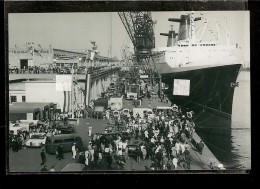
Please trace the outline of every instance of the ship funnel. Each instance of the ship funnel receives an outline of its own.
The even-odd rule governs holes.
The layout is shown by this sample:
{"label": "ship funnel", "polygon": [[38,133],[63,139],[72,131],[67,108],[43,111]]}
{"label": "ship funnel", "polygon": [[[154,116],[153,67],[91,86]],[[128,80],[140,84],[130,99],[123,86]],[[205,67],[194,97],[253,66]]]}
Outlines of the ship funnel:
{"label": "ship funnel", "polygon": [[188,14],[190,15],[180,15],[182,16],[178,19],[179,18],[169,18],[168,21],[175,22],[179,22],[179,30],[178,41],[183,40],[187,40],[196,38],[195,37],[195,29],[194,22],[202,19],[199,17],[193,18],[193,14]]}
{"label": "ship funnel", "polygon": [[170,47],[174,45],[176,41],[176,36],[179,34],[174,32],[176,31],[170,31],[167,33],[160,33],[160,35],[164,36],[168,36],[167,43],[167,47]]}

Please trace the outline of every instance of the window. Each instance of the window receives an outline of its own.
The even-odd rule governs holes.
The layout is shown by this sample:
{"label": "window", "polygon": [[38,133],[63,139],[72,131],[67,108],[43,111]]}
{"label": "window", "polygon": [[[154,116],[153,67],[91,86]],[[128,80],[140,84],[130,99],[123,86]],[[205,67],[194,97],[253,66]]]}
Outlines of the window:
{"label": "window", "polygon": [[64,139],[64,142],[74,142],[74,138],[67,138],[69,139]]}
{"label": "window", "polygon": [[63,143],[63,140],[55,140],[54,143]]}
{"label": "window", "polygon": [[11,104],[13,102],[17,102],[17,97],[15,96],[11,96]]}
{"label": "window", "polygon": [[26,102],[26,96],[22,96],[22,102]]}

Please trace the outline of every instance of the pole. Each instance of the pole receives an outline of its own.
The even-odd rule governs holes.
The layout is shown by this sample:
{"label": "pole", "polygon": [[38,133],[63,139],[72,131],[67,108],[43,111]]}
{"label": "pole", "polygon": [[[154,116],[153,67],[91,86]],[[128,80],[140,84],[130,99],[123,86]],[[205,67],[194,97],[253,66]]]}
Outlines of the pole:
{"label": "pole", "polygon": [[73,105],[73,77],[74,71],[73,66],[72,64],[72,69],[71,74],[72,72],[71,86],[71,106],[72,118],[74,118],[74,114]]}
{"label": "pole", "polygon": [[110,56],[112,59],[112,13],[111,11],[111,15],[110,22],[111,20],[110,29]]}
{"label": "pole", "polygon": [[159,95],[161,98],[162,94],[162,81],[161,74],[159,74]]}
{"label": "pole", "polygon": [[85,95],[84,93],[85,97],[85,106],[86,108],[89,104],[90,98],[90,93],[89,95],[91,86],[91,80],[90,82],[91,78],[91,74],[89,73],[86,74],[85,87]]}

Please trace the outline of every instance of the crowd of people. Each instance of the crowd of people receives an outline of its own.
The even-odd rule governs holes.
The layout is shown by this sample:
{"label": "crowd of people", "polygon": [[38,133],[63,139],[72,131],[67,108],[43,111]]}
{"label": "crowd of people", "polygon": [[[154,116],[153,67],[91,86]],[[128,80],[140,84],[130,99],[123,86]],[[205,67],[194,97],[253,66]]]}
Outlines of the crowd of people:
{"label": "crowd of people", "polygon": [[[114,125],[115,129],[111,130],[107,128],[102,134],[98,133],[91,134],[91,140],[84,152],[80,152],[78,156],[79,160],[87,166],[98,170],[100,167],[108,169],[112,169],[112,164],[115,163],[123,167],[126,162],[129,158],[128,149],[127,145],[132,141],[137,140],[142,141],[142,145],[137,147],[136,151],[131,154],[138,163],[149,159],[153,163],[146,169],[153,170],[175,170],[180,168],[183,169],[190,169],[190,165],[192,158],[190,154],[191,142],[195,125],[192,118],[192,111],[183,113],[175,104],[176,108],[172,111],[157,111],[156,107],[153,108],[154,118],[148,118],[147,114],[142,118],[138,115],[128,114],[130,115],[123,115],[115,117],[112,114],[104,118],[111,120],[110,125]],[[126,135],[122,135],[122,133],[114,133],[119,126],[123,128]],[[197,149],[202,153],[203,146]],[[71,150],[74,155],[76,151]]]}
{"label": "crowd of people", "polygon": [[[132,141],[137,140],[142,141],[142,145],[138,146],[135,152],[131,154],[138,163],[142,161],[151,160],[151,165],[146,169],[153,170],[175,170],[181,167],[185,169],[190,169],[190,163],[192,160],[190,153],[191,143],[195,125],[192,118],[193,116],[193,111],[183,112],[178,106],[174,105],[173,111],[165,110],[160,112],[156,107],[152,107],[154,115],[151,119],[146,113],[142,119],[139,114],[134,115],[130,110],[130,114],[117,116],[113,116],[111,112],[105,115],[103,119],[108,119],[110,123],[103,133],[92,133],[90,129],[89,132],[90,142],[84,151],[79,151],[76,146],[72,147],[73,159],[78,159],[78,161],[85,164],[88,169],[114,169],[115,164],[116,165],[123,169],[124,165],[129,158],[128,149],[127,145]],[[17,136],[10,132],[10,148],[15,152],[24,147],[24,142],[30,138],[30,134],[43,132],[47,134],[56,135],[61,133],[58,129],[50,127],[50,121],[46,120],[46,124],[38,127],[33,127],[28,131],[19,132]],[[202,152],[204,144],[202,142],[195,146],[201,154]],[[59,121],[65,123],[67,116],[62,114],[58,116]],[[118,128],[123,128],[124,134],[120,133]],[[63,156],[57,156],[61,160]],[[91,115],[89,112],[87,115]]]}
{"label": "crowd of people", "polygon": [[[142,118],[138,113],[135,116],[131,110],[129,114],[122,114],[119,116],[114,116],[112,111],[103,112],[100,116],[90,108],[82,110],[78,109],[74,111],[74,118],[97,118],[108,119],[110,124],[104,132],[105,133],[92,133],[91,128],[89,131],[90,142],[84,151],[80,151],[75,143],[72,147],[72,158],[77,160],[81,163],[85,164],[88,169],[98,169],[102,170],[107,169],[119,169],[123,168],[126,162],[129,158],[129,153],[128,144],[136,140],[141,141],[141,145],[137,147],[135,151],[131,154],[138,163],[148,160],[152,162],[150,166],[145,168],[149,170],[165,170],[190,169],[190,166],[192,159],[190,152],[195,125],[193,119],[193,111],[188,110],[183,112],[181,108],[174,104],[172,110],[158,110],[155,106],[152,108],[154,117],[150,117],[146,112]],[[37,132],[43,132],[55,135],[62,133],[53,126],[53,122],[46,120],[48,122],[47,127],[40,127],[32,130],[23,132],[15,136],[14,135],[10,136],[11,141],[11,147],[14,152],[17,151],[23,147],[23,142],[29,137],[30,133]],[[54,116],[56,121],[65,123],[68,118],[72,117],[72,114],[66,113]],[[204,145],[202,141],[195,145],[193,144],[202,155]],[[57,155],[57,158],[62,159],[63,155]],[[161,97],[161,101],[164,101],[165,97]],[[152,96],[147,96],[149,100]],[[125,134],[121,134],[123,130]]]}
{"label": "crowd of people", "polygon": [[[10,67],[9,65],[9,73],[22,74],[27,74],[25,73],[34,74],[71,74],[72,72],[72,67],[70,66],[65,66],[61,67],[57,66],[31,66],[20,68],[17,66]],[[85,74],[88,72],[92,73],[93,72],[97,72],[100,70],[105,68],[107,66],[102,66],[96,65],[94,66],[87,66],[89,67],[84,66],[78,67],[74,66],[73,71],[74,69],[74,73],[81,74]]]}

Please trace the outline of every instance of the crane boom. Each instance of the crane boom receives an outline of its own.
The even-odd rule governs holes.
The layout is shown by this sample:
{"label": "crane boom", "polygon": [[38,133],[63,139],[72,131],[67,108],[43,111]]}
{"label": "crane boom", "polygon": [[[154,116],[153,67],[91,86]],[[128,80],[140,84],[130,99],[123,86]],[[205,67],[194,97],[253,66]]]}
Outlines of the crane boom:
{"label": "crane boom", "polygon": [[118,12],[118,14],[130,38],[133,44],[135,52],[135,55],[138,61],[151,55],[151,51],[155,46],[155,39],[154,35],[153,26],[154,22],[152,21],[151,12]]}

